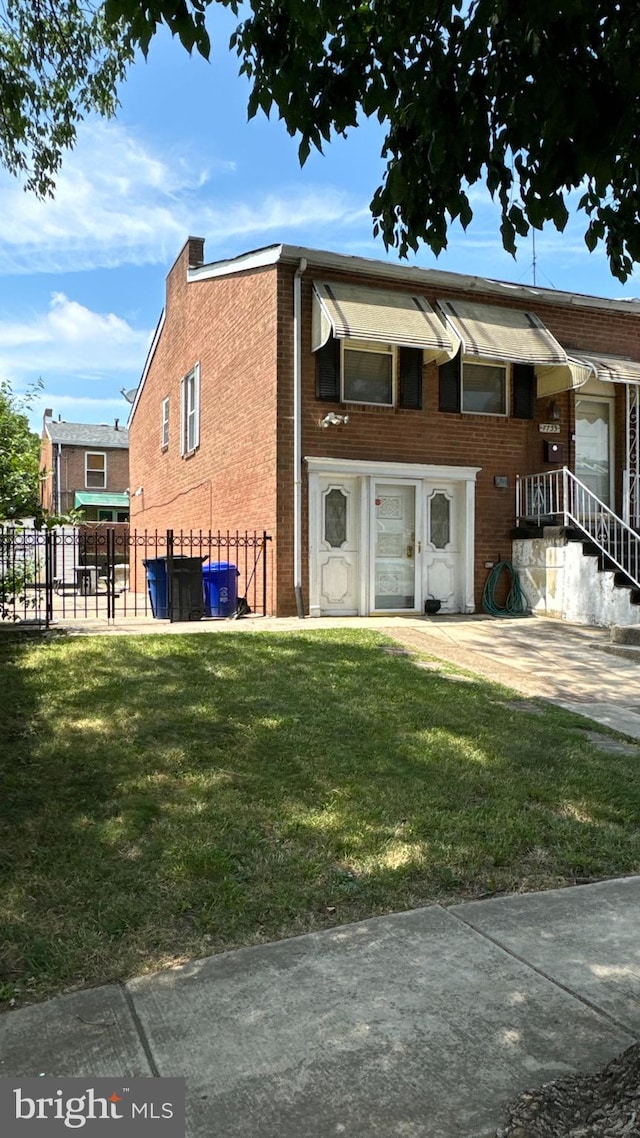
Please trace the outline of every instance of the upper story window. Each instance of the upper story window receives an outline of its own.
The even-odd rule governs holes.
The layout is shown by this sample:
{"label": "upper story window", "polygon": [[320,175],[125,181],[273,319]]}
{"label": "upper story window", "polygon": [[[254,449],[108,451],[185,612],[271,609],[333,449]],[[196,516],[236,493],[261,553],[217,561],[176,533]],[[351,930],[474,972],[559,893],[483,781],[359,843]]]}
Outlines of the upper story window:
{"label": "upper story window", "polygon": [[516,362],[495,362],[485,359],[462,357],[460,353],[455,357],[439,367],[439,410],[443,412],[498,416],[529,420],[535,418],[536,390],[536,373],[532,365]]}
{"label": "upper story window", "polygon": [[316,397],[321,401],[360,403],[364,405],[394,406],[410,410],[420,410],[422,406],[423,368],[423,352],[421,348],[399,346],[353,339],[341,340],[331,336],[315,353],[316,369]]}
{"label": "upper story window", "polygon": [[182,380],[181,387],[181,452],[183,456],[188,455],[195,451],[199,445],[200,373],[199,364],[196,364],[193,370]]}
{"label": "upper story window", "polygon": [[169,443],[169,415],[170,401],[168,396],[162,402],[162,415],[161,438],[161,446],[163,449],[168,447]]}
{"label": "upper story window", "polygon": [[392,406],[394,402],[394,352],[392,346],[375,342],[349,340],[342,342],[342,401]]}
{"label": "upper story window", "polygon": [[85,484],[86,488],[102,489],[106,488],[107,482],[107,457],[105,452],[85,452]]}
{"label": "upper story window", "polygon": [[488,363],[463,359],[462,371],[461,412],[504,416],[508,414],[508,369],[506,364]]}

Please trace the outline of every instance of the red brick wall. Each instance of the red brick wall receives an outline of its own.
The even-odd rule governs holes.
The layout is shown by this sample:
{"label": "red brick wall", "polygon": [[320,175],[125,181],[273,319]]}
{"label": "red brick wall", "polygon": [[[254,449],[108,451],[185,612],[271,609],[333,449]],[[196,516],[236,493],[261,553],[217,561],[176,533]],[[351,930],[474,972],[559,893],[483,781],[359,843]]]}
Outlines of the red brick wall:
{"label": "red brick wall", "polygon": [[[319,402],[315,397],[315,361],[311,348],[312,279],[354,279],[323,271],[314,272],[311,265],[303,281],[303,455],[370,460],[481,466],[476,485],[476,551],[475,578],[476,606],[480,603],[487,572],[484,562],[510,558],[515,511],[515,476],[554,468],[543,462],[543,440],[538,424],[548,420],[548,398],[538,400],[535,421],[464,414],[443,414],[438,411],[438,368],[432,364],[424,367],[423,410],[416,411]],[[565,347],[640,358],[640,321],[632,314],[539,303],[534,299],[518,302],[474,291],[473,299],[480,303],[533,310]],[[291,357],[286,345],[292,343],[291,297],[294,267],[280,267],[282,297],[279,362],[290,371]],[[279,544],[280,611],[295,612],[292,587],[292,546]],[[574,398],[567,393],[554,397],[561,413],[561,433],[552,439],[565,444],[568,462],[573,462]],[[293,494],[289,451],[283,447],[279,453],[279,490],[283,515]],[[317,425],[328,410],[349,413],[348,427],[326,431]],[[419,290],[432,304],[440,297],[462,297],[463,291],[423,288]],[[407,290],[407,285],[360,277],[358,284]],[[619,421],[617,436],[618,454],[615,462],[620,470],[623,462],[624,431]],[[281,394],[290,400],[290,376],[281,373]],[[507,475],[508,490],[495,488],[494,475]],[[304,549],[308,549],[308,523],[305,494]],[[308,576],[304,577],[304,595],[308,604]],[[618,390],[618,409],[623,405],[624,391]]]}
{"label": "red brick wall", "polygon": [[[129,452],[126,448],[84,447],[63,445],[60,458],[61,510],[64,513],[74,508],[75,492],[87,490],[121,492],[125,491],[129,486]],[[106,453],[107,472],[106,485],[102,487],[86,487],[85,458],[87,452]],[[57,464],[57,445],[53,445],[53,463]]]}
{"label": "red brick wall", "polygon": [[[187,245],[168,276],[166,319],[130,430],[132,490],[141,484],[144,494],[132,499],[131,524],[152,529],[267,529],[274,537],[270,606],[281,615],[296,613],[293,586],[293,265],[281,265],[187,284]],[[548,420],[548,399],[539,400],[535,422],[464,414],[441,414],[438,409],[438,372],[434,364],[425,366],[423,410],[419,411],[321,403],[315,399],[315,359],[311,349],[312,279],[340,279],[340,274],[314,271],[311,264],[302,281],[303,315],[303,455],[369,460],[477,466],[475,598],[478,606],[487,572],[485,562],[510,557],[515,508],[515,476],[545,470],[539,421]],[[596,309],[507,298],[473,290],[474,301],[534,310],[565,347],[640,357],[640,322],[632,313],[601,311]],[[199,360],[201,381],[200,448],[190,458],[180,458],[179,433],[180,382]],[[561,433],[553,438],[565,444],[569,462],[573,461],[574,398],[567,393],[554,397],[561,411]],[[345,429],[323,430],[317,425],[328,410],[348,411],[351,420]],[[303,594],[308,604],[306,471],[303,475]],[[164,453],[161,448],[161,403],[167,394],[171,400],[170,445]],[[358,283],[407,291],[410,285],[361,276]],[[433,303],[441,296],[465,296],[464,292],[423,287],[419,290]],[[495,488],[494,475],[507,475],[508,490]]]}
{"label": "red brick wall", "polygon": [[[131,498],[131,526],[151,530],[267,530],[277,541],[276,488],[276,273],[273,268],[187,284],[188,244],[167,277],[166,320],[130,427],[131,489],[143,486],[143,494]],[[180,456],[180,381],[200,362],[200,444],[190,457]],[[161,446],[162,400],[170,397],[170,442],[165,451]],[[273,590],[278,587],[270,564]],[[273,545],[267,555],[273,563]]]}

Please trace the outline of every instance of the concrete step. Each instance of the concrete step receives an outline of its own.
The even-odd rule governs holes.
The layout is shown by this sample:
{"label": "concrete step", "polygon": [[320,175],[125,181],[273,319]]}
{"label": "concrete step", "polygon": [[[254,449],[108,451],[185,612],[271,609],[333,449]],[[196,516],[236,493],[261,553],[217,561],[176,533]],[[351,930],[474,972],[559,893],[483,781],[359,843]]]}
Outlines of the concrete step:
{"label": "concrete step", "polygon": [[640,626],[613,625],[610,631],[610,635],[612,644],[631,646],[640,646]]}
{"label": "concrete step", "polygon": [[629,662],[636,662],[640,664],[640,645],[637,646],[611,643],[613,644],[602,644],[597,646],[598,650],[602,651],[608,654],[613,655],[625,659]]}

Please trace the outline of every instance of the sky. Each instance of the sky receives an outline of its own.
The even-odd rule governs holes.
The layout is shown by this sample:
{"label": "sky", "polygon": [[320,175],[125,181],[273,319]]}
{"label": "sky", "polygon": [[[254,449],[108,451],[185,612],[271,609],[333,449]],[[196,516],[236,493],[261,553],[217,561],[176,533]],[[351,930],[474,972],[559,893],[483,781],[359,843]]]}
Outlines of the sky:
{"label": "sky", "polygon": [[[54,200],[40,201],[24,192],[19,181],[0,170],[0,379],[8,379],[19,396],[41,378],[44,387],[33,400],[31,422],[39,432],[45,407],[66,421],[89,422],[125,421],[129,408],[119,391],[137,386],[154,329],[163,306],[166,274],[189,235],[204,237],[207,263],[279,242],[398,262],[373,235],[369,203],[383,175],[382,131],[378,124],[365,121],[345,139],[337,139],[300,169],[296,143],[277,119],[247,118],[248,82],[238,75],[238,60],[226,47],[234,22],[230,13],[221,8],[211,26],[214,44],[210,63],[189,55],[164,32],[152,42],[148,60],[136,61],[121,89],[117,118],[83,123],[75,149],[65,157]],[[426,247],[405,263],[526,284],[533,283],[532,242],[524,242],[516,260],[501,249],[497,209],[480,185],[469,192],[475,217],[465,234],[457,224],[450,229],[448,249],[437,259]],[[560,236],[551,228],[536,236],[537,285],[607,297],[640,296],[637,274],[623,286],[610,276],[605,255],[587,253],[579,217]]]}

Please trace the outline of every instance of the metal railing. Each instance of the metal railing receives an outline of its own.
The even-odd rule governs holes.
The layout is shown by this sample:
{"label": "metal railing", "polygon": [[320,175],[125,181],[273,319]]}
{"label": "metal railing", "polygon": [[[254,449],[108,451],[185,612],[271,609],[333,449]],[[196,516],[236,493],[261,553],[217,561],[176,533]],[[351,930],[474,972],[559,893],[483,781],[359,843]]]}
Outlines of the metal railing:
{"label": "metal railing", "polygon": [[[271,536],[266,531],[136,530],[119,523],[85,523],[38,530],[31,525],[0,524],[0,622],[37,624],[47,627],[59,620],[103,619],[108,622],[153,616],[146,562],[167,562],[167,601],[171,601],[173,571],[188,557],[215,569],[218,565],[219,593],[237,594],[238,606],[220,604],[212,611],[203,579],[203,604],[205,617],[219,615],[267,615]],[[168,604],[169,619],[183,619],[182,608]]]}
{"label": "metal railing", "polygon": [[516,522],[519,527],[523,522],[537,525],[558,524],[575,527],[588,539],[613,566],[625,575],[633,586],[640,589],[640,536],[568,469],[564,468],[530,476],[518,476],[516,480]]}

